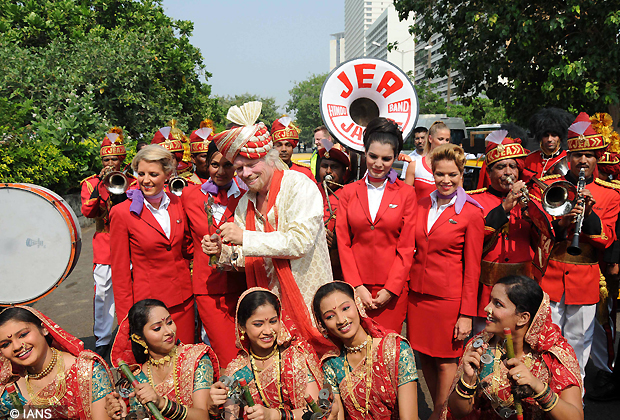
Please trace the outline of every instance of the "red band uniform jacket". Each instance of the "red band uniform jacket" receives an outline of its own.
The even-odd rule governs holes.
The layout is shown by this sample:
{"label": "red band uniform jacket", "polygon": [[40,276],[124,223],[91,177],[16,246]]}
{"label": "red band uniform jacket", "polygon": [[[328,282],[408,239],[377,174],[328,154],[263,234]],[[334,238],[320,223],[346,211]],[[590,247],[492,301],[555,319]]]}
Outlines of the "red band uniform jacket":
{"label": "red band uniform jacket", "polygon": [[336,219],[336,231],[341,265],[345,281],[355,287],[363,285],[374,286],[381,286],[397,296],[401,295],[405,287],[413,259],[415,244],[414,236],[417,211],[415,189],[399,180],[392,183],[387,181],[378,212],[373,223],[369,210],[367,186],[364,179],[345,186],[339,190],[338,215]]}
{"label": "red band uniform jacket", "polygon": [[[591,177],[586,180],[585,188],[589,190],[596,201],[589,216],[583,218],[582,231],[580,237],[580,244],[582,251],[582,255],[578,257],[569,256],[565,251],[572,240],[575,226],[574,222],[565,232],[558,225],[559,218],[553,218],[552,224],[554,228],[557,242],[552,252],[547,270],[543,278],[536,270],[536,277],[544,291],[548,293],[552,302],[560,302],[565,295],[565,305],[585,305],[596,304],[599,300],[599,286],[600,272],[599,265],[605,248],[611,246],[616,238],[615,227],[620,209],[620,196],[611,184]],[[549,177],[544,182],[550,184],[558,180],[565,179],[576,186],[577,180],[570,172],[564,177]],[[540,191],[537,187],[535,191],[538,195]]]}
{"label": "red band uniform jacket", "polygon": [[431,207],[431,197],[425,197],[419,201],[418,214],[416,225],[416,253],[410,274],[409,289],[415,292],[442,298],[460,298],[460,315],[477,316],[477,299],[484,234],[484,220],[482,210],[473,204],[466,202],[460,214],[456,214],[454,204],[444,210],[432,227],[430,232],[427,231],[428,214]]}
{"label": "red band uniform jacket", "polygon": [[113,245],[111,252],[113,287],[116,307],[117,319],[124,319],[132,305],[137,301],[148,298],[158,299],[164,302],[168,308],[181,304],[193,296],[189,265],[189,261],[192,257],[190,239],[186,216],[180,198],[173,194],[166,193],[171,200],[167,210],[170,217],[170,240],[166,235],[149,209],[145,205],[140,215],[129,211],[132,201],[128,200],[114,207],[111,212],[111,240]]}
{"label": "red band uniform jacket", "polygon": [[519,203],[507,215],[502,205],[507,194],[499,192],[490,187],[468,193],[484,208],[483,213],[485,219],[484,234],[484,246],[486,253],[483,252],[478,300],[477,316],[486,317],[485,307],[489,303],[492,286],[502,277],[513,274],[532,276],[532,266],[533,252],[530,246],[530,235],[531,223],[524,218]]}
{"label": "red band uniform jacket", "polygon": [[547,172],[563,158],[567,156],[567,152],[565,150],[561,150],[557,152],[548,158],[544,158],[541,150],[537,150],[532,152],[526,157],[524,166],[533,173],[533,176],[540,178],[550,174]]}

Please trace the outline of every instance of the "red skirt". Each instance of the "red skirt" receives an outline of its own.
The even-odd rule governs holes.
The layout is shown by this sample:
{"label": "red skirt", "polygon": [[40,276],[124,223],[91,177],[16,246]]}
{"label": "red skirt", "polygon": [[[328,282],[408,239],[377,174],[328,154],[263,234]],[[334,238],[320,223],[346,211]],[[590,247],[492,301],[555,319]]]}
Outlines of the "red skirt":
{"label": "red skirt", "polygon": [[460,298],[442,298],[415,292],[410,290],[408,296],[408,305],[407,324],[408,338],[413,349],[431,357],[450,358],[459,358],[463,352],[463,341],[458,341],[453,339],[455,325],[459,316]]}
{"label": "red skirt", "polygon": [[[399,295],[394,297],[382,308],[375,310],[366,310],[367,315],[386,329],[392,330],[398,334],[401,334],[407,311],[407,300],[408,286],[407,283]],[[374,299],[379,291],[385,287],[382,285],[365,285],[371,294]]]}
{"label": "red skirt", "polygon": [[194,344],[195,319],[194,300],[194,295],[182,303],[168,308],[169,312],[177,327],[177,338],[184,344]]}

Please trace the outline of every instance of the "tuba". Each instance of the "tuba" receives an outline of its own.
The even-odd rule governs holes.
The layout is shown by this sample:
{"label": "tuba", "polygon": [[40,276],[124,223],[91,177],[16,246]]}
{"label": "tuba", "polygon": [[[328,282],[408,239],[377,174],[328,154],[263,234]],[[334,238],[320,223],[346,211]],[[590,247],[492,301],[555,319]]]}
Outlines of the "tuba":
{"label": "tuba", "polygon": [[129,183],[127,178],[122,172],[118,171],[111,171],[106,175],[102,181],[107,191],[111,194],[116,195],[120,195],[125,193],[129,187]]}
{"label": "tuba", "polygon": [[332,71],[323,84],[320,96],[320,106],[321,116],[326,126],[335,139],[349,148],[359,152],[364,152],[363,132],[370,121],[378,117],[388,118],[396,122],[402,130],[403,139],[407,137],[415,127],[418,118],[419,108],[416,91],[410,79],[401,69],[386,61],[375,58],[363,57],[347,61]]}

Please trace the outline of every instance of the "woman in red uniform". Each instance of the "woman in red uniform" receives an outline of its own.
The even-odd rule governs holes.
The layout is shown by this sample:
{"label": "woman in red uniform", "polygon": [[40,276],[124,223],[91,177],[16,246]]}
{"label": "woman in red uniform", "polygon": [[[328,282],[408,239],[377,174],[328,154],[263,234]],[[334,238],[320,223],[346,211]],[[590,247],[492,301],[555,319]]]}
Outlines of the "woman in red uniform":
{"label": "woman in red uniform", "polygon": [[464,192],[461,186],[465,161],[465,154],[462,148],[447,143],[435,149],[430,157],[437,190],[418,202],[419,206],[415,238],[417,250],[410,274],[408,316],[408,336],[413,348],[420,353],[421,366],[433,400],[435,409],[430,419],[436,420],[441,412],[441,408],[448,395],[457,367],[457,361],[463,350],[463,341],[472,330],[472,317],[476,316],[478,284],[484,235],[484,220],[481,206]]}
{"label": "woman in red uniform", "polygon": [[436,189],[434,179],[431,168],[430,159],[431,152],[441,145],[450,143],[450,130],[442,121],[436,121],[431,126],[429,130],[429,139],[425,146],[424,155],[417,158],[408,165],[405,179],[405,183],[415,187],[418,199],[429,196],[430,193]]}
{"label": "woman in red uniform", "polygon": [[158,145],[149,145],[140,150],[132,162],[132,169],[138,173],[139,189],[128,192],[129,199],[113,208],[111,212],[111,262],[114,281],[113,286],[116,307],[117,319],[124,319],[135,302],[148,298],[159,299],[166,304],[178,328],[177,336],[185,344],[192,344],[194,340],[194,303],[189,266],[190,255],[188,251],[189,235],[185,212],[178,196],[164,192],[164,185],[174,169],[174,161],[170,152]]}
{"label": "woman in red uniform", "polygon": [[345,281],[355,287],[369,316],[386,328],[400,332],[407,312],[407,277],[413,260],[415,223],[417,207],[415,190],[398,179],[392,166],[402,147],[402,134],[395,122],[380,117],[371,121],[366,128],[364,135],[367,175],[361,180],[343,187],[340,192],[338,216],[336,220],[336,232],[341,265]]}
{"label": "woman in red uniform", "polygon": [[[189,226],[195,251],[192,277],[193,289],[200,318],[211,345],[224,367],[235,357],[237,350],[235,344],[235,307],[242,292],[246,289],[245,273],[235,271],[219,271],[215,265],[210,265],[210,256],[201,251],[201,241],[203,237],[213,235],[222,223],[232,220],[238,202],[246,191],[238,186],[233,165],[218,150],[214,141],[209,143],[206,160],[210,179],[202,185],[192,185],[185,188],[181,197],[184,208],[187,214]],[[205,203],[210,207],[213,221],[209,223],[205,208]]]}

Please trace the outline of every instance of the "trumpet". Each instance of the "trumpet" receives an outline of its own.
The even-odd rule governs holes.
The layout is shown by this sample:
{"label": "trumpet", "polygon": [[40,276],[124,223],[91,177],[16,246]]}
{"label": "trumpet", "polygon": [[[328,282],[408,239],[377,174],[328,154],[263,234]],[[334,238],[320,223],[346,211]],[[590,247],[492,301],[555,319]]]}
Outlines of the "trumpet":
{"label": "trumpet", "polygon": [[[577,217],[574,235],[572,239],[571,244],[567,249],[567,253],[573,256],[581,255],[582,251],[579,245],[579,239],[582,228],[583,221],[585,210],[585,208]],[[581,167],[579,174],[577,189],[577,197],[576,201],[583,200],[583,196],[582,191],[585,187],[586,180],[585,179],[585,169]]]}
{"label": "trumpet", "polygon": [[111,194],[115,195],[119,195],[124,194],[127,190],[129,186],[128,181],[126,177],[122,172],[118,171],[109,171],[102,181],[107,191]]}
{"label": "trumpet", "polygon": [[[559,217],[568,214],[576,204],[578,200],[578,189],[568,181],[560,180],[548,185],[534,177],[530,179],[542,190],[541,202],[543,210],[551,216]],[[521,190],[523,194],[520,200],[523,205],[527,205],[530,199],[528,189],[524,186]],[[512,176],[508,176],[507,181],[512,185],[516,182]]]}
{"label": "trumpet", "polygon": [[176,195],[177,196],[181,196],[184,188],[188,185],[187,180],[184,178],[177,176],[175,176],[169,180],[169,186],[170,192]]}
{"label": "trumpet", "polygon": [[[525,186],[519,190],[522,192],[522,196],[519,199],[520,204],[525,207],[529,202],[530,198],[529,197],[529,193],[528,189]],[[514,175],[510,175],[506,177],[506,182],[508,182],[512,187],[516,181]]]}

